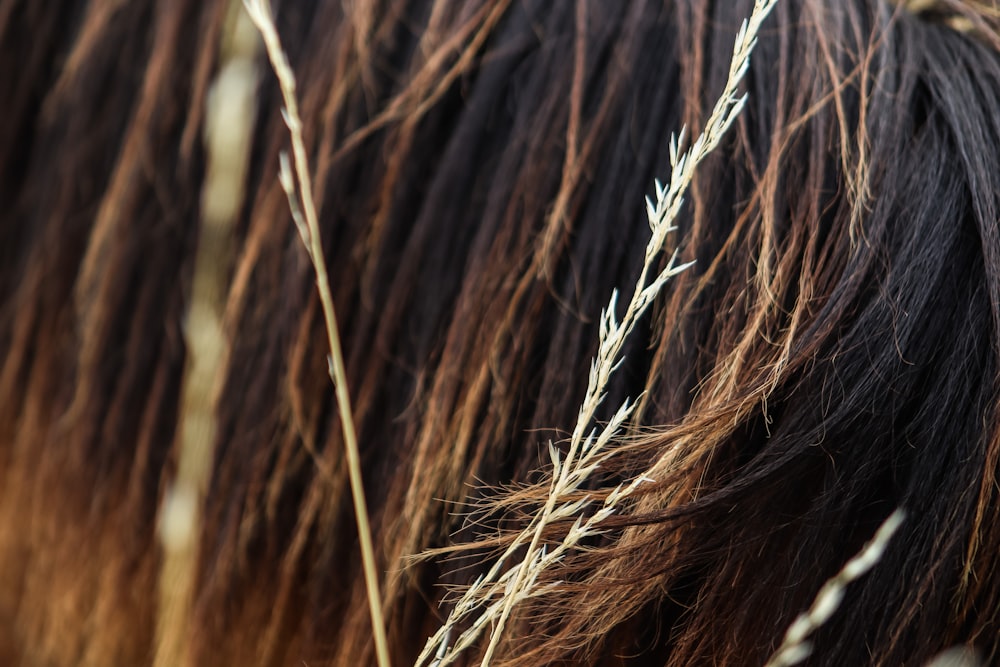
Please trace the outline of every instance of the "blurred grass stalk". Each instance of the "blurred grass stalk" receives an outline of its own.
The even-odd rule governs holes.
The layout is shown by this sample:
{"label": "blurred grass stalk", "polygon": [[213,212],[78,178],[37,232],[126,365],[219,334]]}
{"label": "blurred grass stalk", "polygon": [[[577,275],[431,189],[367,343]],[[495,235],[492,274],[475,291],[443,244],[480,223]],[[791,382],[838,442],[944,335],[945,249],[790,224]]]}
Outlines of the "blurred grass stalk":
{"label": "blurred grass stalk", "polygon": [[844,598],[847,585],[869,572],[881,558],[892,537],[903,522],[905,514],[901,509],[897,509],[883,522],[871,540],[830,579],[823,585],[809,609],[798,616],[787,630],[782,643],[764,667],[790,667],[807,659],[813,653],[813,646],[808,640],[809,636],[831,618]]}
{"label": "blurred grass stalk", "polygon": [[229,348],[221,326],[227,289],[228,261],[233,255],[233,227],[243,201],[255,109],[257,77],[256,57],[261,43],[239,0],[230,0],[222,33],[218,71],[208,97],[205,122],[206,175],[201,197],[201,218],[192,287],[184,330],[187,358],[183,381],[178,434],[179,446],[176,477],[165,493],[159,516],[159,535],[162,551],[154,667],[175,667],[189,664],[188,641],[192,621],[191,614],[198,569],[198,539],[201,532],[202,509],[211,474],[216,431],[215,410],[220,381],[228,364]]}

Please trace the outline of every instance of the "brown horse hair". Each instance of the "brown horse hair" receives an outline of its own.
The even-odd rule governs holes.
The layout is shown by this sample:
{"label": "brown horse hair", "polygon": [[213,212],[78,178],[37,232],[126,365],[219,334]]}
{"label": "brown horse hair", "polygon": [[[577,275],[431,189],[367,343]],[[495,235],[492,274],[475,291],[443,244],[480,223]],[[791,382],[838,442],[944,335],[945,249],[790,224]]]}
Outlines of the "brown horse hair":
{"label": "brown horse hair", "polygon": [[[671,241],[694,266],[672,280],[631,338],[598,419],[607,420],[626,397],[642,397],[634,430],[590,483],[593,498],[651,468],[657,473],[632,506],[540,582],[548,591],[518,607],[494,665],[763,665],[792,621],[897,506],[908,514],[874,571],[850,585],[837,613],[815,633],[809,665],[919,665],[953,644],[973,647],[988,664],[1000,659],[1000,110],[1000,8],[994,0],[782,0],[765,23],[742,88],[750,95],[737,124],[699,171]],[[274,4],[278,26],[295,73],[361,450],[393,664],[409,664],[448,614],[448,589],[469,584],[490,565],[491,547],[543,500],[547,446],[573,427],[597,341],[598,315],[613,289],[634,285],[648,234],[642,199],[669,170],[669,134],[685,124],[696,134],[726,81],[734,37],[753,0],[467,0],[285,0]],[[0,665],[150,665],[156,651],[161,553],[156,521],[178,466],[178,422],[206,152],[200,141],[228,3],[187,0],[0,0],[0,492]],[[197,580],[183,636],[190,665],[362,665],[374,663],[374,647],[315,277],[277,178],[278,156],[288,142],[275,80],[261,77],[233,256],[223,263],[225,331],[230,350],[215,411],[215,453],[197,545]],[[478,665],[482,645],[462,658]]]}

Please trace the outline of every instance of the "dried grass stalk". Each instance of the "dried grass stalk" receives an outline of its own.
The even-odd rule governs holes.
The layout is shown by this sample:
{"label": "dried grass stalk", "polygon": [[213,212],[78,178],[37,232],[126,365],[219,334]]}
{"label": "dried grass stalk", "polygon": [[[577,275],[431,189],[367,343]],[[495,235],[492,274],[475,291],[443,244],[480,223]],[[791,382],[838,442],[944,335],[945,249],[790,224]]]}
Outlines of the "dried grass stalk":
{"label": "dried grass stalk", "polygon": [[[538,594],[536,583],[541,573],[558,562],[584,539],[601,533],[600,526],[647,478],[644,474],[610,492],[601,507],[585,518],[581,513],[591,502],[578,499],[581,486],[595,470],[615,454],[611,445],[637,404],[626,400],[606,425],[593,427],[595,412],[605,398],[609,380],[622,361],[621,352],[635,325],[670,278],[691,265],[676,265],[676,250],[662,270],[655,268],[682,205],[683,197],[699,164],[716,147],[745,105],[746,95],[737,95],[738,86],[747,70],[760,26],[778,0],[757,0],[750,17],[744,21],[736,37],[727,85],[716,103],[701,135],[683,152],[684,132],[670,140],[671,175],[668,188],[656,181],[656,201],[646,200],[651,236],[646,246],[642,271],[620,322],[617,318],[618,292],[614,291],[599,320],[599,347],[589,373],[587,390],[565,456],[550,444],[549,449],[553,466],[547,503],[512,541],[490,570],[470,586],[456,603],[444,625],[428,641],[416,663],[442,667],[453,662],[461,652],[473,645],[487,626],[491,628],[491,636],[481,664],[485,667],[491,662],[512,611],[518,603]],[[569,521],[577,517],[562,541],[543,545],[541,536],[554,524]],[[505,566],[521,548],[526,550],[521,562],[504,570]],[[448,642],[461,624],[469,624],[452,646]]]}
{"label": "dried grass stalk", "polygon": [[288,198],[292,215],[316,273],[318,289],[325,321],[330,351],[328,372],[334,385],[344,441],[351,490],[357,525],[377,659],[379,667],[388,667],[390,662],[370,525],[363,487],[359,451],[353,419],[340,338],[326,264],[322,248],[318,218],[312,190],[310,173],[297,103],[295,78],[281,43],[266,0],[243,0],[248,13],[260,32],[273,69],[280,85],[284,106],[282,113],[290,134],[295,173],[286,155],[282,155],[279,178]]}
{"label": "dried grass stalk", "polygon": [[869,571],[880,559],[893,535],[905,519],[902,510],[897,509],[883,523],[872,538],[857,555],[847,562],[841,570],[823,585],[810,608],[798,617],[788,629],[781,645],[764,667],[789,667],[805,660],[812,652],[812,645],[807,639],[815,630],[827,622],[839,606],[844,596],[847,585]]}

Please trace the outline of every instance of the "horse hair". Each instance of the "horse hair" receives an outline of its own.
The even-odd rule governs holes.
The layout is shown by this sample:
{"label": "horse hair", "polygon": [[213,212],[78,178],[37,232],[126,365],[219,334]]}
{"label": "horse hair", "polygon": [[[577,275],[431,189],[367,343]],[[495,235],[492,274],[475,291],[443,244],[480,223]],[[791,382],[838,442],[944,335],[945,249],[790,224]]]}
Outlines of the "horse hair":
{"label": "horse hair", "polygon": [[[599,419],[628,397],[641,398],[636,427],[592,482],[595,497],[660,461],[670,462],[608,529],[541,582],[552,591],[518,607],[494,665],[763,665],[797,615],[897,506],[908,516],[873,572],[849,586],[838,612],[813,635],[812,665],[918,665],[952,645],[973,646],[988,664],[1000,659],[1000,34],[996,0],[944,0],[914,8],[884,0],[782,0],[766,21],[743,84],[749,99],[734,128],[700,168],[670,240],[692,266],[671,281],[631,338]],[[696,134],[726,82],[733,40],[752,0],[467,0],[283,1],[274,10],[297,79],[332,289],[338,310],[394,664],[410,664],[448,613],[447,587],[469,584],[488,567],[494,537],[524,524],[523,508],[544,500],[547,447],[572,429],[598,339],[598,315],[612,291],[635,284],[648,234],[642,199],[669,170],[669,136],[683,125]],[[155,651],[160,553],[156,518],[177,465],[178,415],[206,151],[200,139],[227,3],[194,1],[0,0],[0,495],[0,664],[50,667],[150,664]],[[230,353],[219,387],[214,460],[198,542],[197,587],[185,636],[192,665],[361,665],[375,662],[372,635],[316,282],[276,173],[287,139],[278,87],[268,70],[259,80],[252,148],[223,296]],[[520,489],[505,506],[500,488]],[[477,665],[483,645],[462,658]]]}

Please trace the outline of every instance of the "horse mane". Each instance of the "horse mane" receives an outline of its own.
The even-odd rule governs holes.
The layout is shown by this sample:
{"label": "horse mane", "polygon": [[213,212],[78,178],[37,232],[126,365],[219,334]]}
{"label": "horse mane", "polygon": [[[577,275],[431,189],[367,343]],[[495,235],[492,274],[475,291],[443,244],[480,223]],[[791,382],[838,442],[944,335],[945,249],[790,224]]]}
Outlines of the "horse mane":
{"label": "horse mane", "polygon": [[[838,610],[812,637],[811,665],[919,665],[954,644],[973,647],[988,664],[1000,659],[1000,414],[1000,12],[995,1],[781,0],[765,23],[744,80],[747,107],[696,175],[669,242],[691,267],[673,278],[632,335],[597,418],[606,422],[626,397],[639,401],[628,436],[587,484],[595,500],[652,467],[659,473],[630,507],[538,583],[547,591],[518,607],[494,664],[764,665],[797,615],[897,507],[908,515],[872,573],[849,585]],[[331,287],[338,312],[393,663],[410,664],[448,615],[450,588],[467,586],[490,567],[492,550],[545,499],[549,440],[558,448],[576,420],[607,297],[636,283],[649,231],[642,200],[669,171],[671,131],[698,133],[727,79],[734,36],[753,2],[532,0],[276,2],[276,21],[296,75]],[[177,465],[188,320],[207,160],[201,136],[227,14],[226,1],[0,1],[0,383],[0,664],[35,666],[144,665],[155,659],[163,555],[157,526]],[[376,659],[316,279],[278,178],[279,153],[288,147],[280,91],[261,58],[250,153],[230,253],[217,257],[227,288],[220,297],[228,349],[214,401],[214,452],[197,541],[196,587],[182,633],[190,665],[363,665]],[[484,644],[459,659],[478,665]]]}

